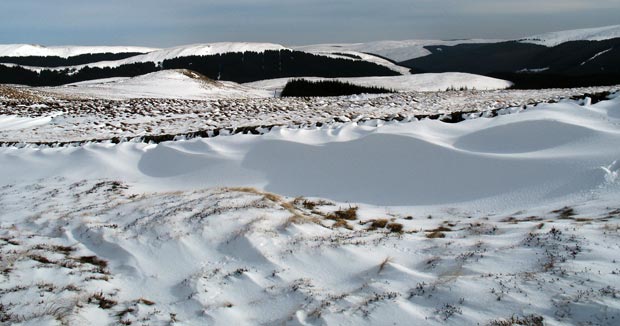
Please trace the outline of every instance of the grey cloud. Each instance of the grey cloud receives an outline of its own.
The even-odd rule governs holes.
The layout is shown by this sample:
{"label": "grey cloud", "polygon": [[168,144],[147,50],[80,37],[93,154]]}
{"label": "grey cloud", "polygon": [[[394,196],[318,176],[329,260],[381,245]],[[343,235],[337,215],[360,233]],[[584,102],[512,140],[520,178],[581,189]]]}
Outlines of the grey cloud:
{"label": "grey cloud", "polygon": [[298,44],[322,42],[354,42],[384,39],[488,37],[497,38],[510,38],[561,29],[580,28],[620,23],[614,12],[620,12],[620,0],[552,0],[548,1],[532,0],[388,0],[382,1],[356,0],[205,0],[112,0],[104,1],[82,0],[3,0],[0,6],[0,43],[85,44],[135,44],[159,46],[168,46],[186,43],[220,41],[265,41],[288,44]]}

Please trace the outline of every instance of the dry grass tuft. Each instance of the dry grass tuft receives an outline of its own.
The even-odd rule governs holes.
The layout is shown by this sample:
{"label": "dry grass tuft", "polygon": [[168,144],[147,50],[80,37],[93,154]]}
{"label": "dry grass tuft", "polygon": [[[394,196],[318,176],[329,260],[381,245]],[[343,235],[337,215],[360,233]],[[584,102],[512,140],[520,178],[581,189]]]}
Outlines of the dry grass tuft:
{"label": "dry grass tuft", "polygon": [[353,229],[348,223],[346,220],[340,219],[341,220],[337,220],[333,225],[332,228],[345,228],[351,230]]}
{"label": "dry grass tuft", "polygon": [[348,209],[342,210],[343,209],[334,212],[326,216],[327,219],[335,220],[339,220],[341,219],[345,220],[352,221],[357,219],[357,215],[358,207],[349,207]]}
{"label": "dry grass tuft", "polygon": [[401,233],[403,230],[403,225],[399,223],[390,223],[386,226],[391,232],[396,233]]}
{"label": "dry grass tuft", "polygon": [[116,305],[118,303],[114,300],[106,298],[104,294],[101,292],[99,292],[92,295],[88,298],[88,303],[97,303],[101,309],[110,309]]}
{"label": "dry grass tuft", "polygon": [[560,219],[569,219],[575,215],[576,215],[576,213],[573,208],[566,206],[566,207],[556,210],[552,211],[552,213],[558,214]]}
{"label": "dry grass tuft", "polygon": [[82,256],[84,257],[79,257],[77,260],[81,263],[85,264],[89,264],[97,267],[102,271],[104,271],[108,266],[108,265],[107,261],[101,259],[95,256]]}
{"label": "dry grass tuft", "polygon": [[431,239],[440,238],[444,238],[446,237],[445,233],[444,233],[440,231],[433,231],[431,232],[426,234],[426,237]]}
{"label": "dry grass tuft", "polygon": [[453,230],[449,228],[444,226],[440,226],[435,229],[430,229],[425,231],[428,232],[448,232]]}
{"label": "dry grass tuft", "polygon": [[139,303],[149,306],[155,305],[155,302],[144,298],[141,298],[137,300],[138,302]]}
{"label": "dry grass tuft", "polygon": [[379,266],[378,274],[382,272],[384,270],[388,263],[391,263],[393,260],[393,258],[389,256],[383,260]]}
{"label": "dry grass tuft", "polygon": [[521,326],[544,326],[544,318],[541,316],[532,314],[524,317],[519,317],[514,315],[507,319],[502,319],[490,321],[487,325],[490,326],[512,326],[516,325]]}
{"label": "dry grass tuft", "polygon": [[388,223],[388,220],[386,219],[376,219],[378,220],[373,220],[369,228],[369,230],[374,230],[380,228],[385,228]]}

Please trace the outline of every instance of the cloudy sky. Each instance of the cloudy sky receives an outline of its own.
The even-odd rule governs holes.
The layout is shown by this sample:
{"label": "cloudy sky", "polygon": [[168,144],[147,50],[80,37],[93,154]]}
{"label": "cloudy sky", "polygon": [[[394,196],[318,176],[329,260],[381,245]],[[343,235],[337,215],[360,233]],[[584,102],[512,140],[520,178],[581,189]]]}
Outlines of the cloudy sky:
{"label": "cloudy sky", "polygon": [[191,43],[225,41],[258,41],[295,45],[331,42],[356,42],[391,39],[515,38],[550,31],[620,24],[620,0],[310,0],[0,0],[0,43],[33,43],[46,45],[81,44],[168,46]]}

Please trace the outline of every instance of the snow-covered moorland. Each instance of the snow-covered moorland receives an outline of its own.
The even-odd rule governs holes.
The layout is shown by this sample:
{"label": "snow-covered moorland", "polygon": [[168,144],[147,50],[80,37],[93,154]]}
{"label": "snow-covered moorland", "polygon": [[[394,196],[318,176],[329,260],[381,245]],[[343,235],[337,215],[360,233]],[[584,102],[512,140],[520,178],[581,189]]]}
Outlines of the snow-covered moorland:
{"label": "snow-covered moorland", "polygon": [[[12,146],[0,148],[0,321],[11,324],[131,325],[278,324],[304,325],[345,324],[616,325],[620,317],[620,223],[620,98],[616,92],[611,99],[593,104],[589,99],[520,107],[538,96],[554,100],[587,90],[547,90],[536,92],[514,91],[399,94],[362,101],[383,101],[368,105],[388,112],[395,100],[409,96],[410,103],[434,103],[450,113],[459,97],[489,106],[506,98],[504,113],[492,118],[479,117],[454,124],[433,120],[403,122],[356,119],[352,122],[334,122],[339,112],[323,111],[333,122],[312,128],[277,127],[262,135],[235,135],[147,144],[142,142],[96,143],[60,147]],[[7,100],[15,114],[3,116],[3,138],[43,139],[82,120],[31,120],[80,101],[52,100],[36,89],[8,89],[30,104],[21,106]],[[251,106],[289,124],[286,106],[294,103],[264,98],[261,102],[226,102],[226,108]],[[106,102],[120,127],[131,120],[131,103]],[[336,98],[313,102],[298,101],[296,105],[346,107],[357,99]],[[150,104],[141,109],[157,116],[175,115]],[[283,109],[270,112],[268,102]],[[105,125],[101,130],[112,131],[117,127]]]}

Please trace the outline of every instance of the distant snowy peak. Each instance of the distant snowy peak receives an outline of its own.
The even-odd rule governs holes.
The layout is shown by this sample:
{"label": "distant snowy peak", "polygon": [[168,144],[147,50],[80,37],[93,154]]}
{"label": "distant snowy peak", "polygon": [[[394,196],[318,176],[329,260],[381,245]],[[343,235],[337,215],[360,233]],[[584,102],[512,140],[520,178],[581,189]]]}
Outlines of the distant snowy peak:
{"label": "distant snowy peak", "polygon": [[55,56],[65,58],[86,54],[109,53],[146,53],[158,50],[159,49],[154,48],[130,46],[57,46],[47,47],[39,45],[23,44],[11,44],[1,45],[0,43],[0,57],[14,57],[37,56]]}
{"label": "distant snowy peak", "polygon": [[429,55],[431,52],[424,47],[429,46],[452,45],[467,43],[488,43],[499,42],[499,40],[469,39],[467,40],[406,40],[394,41],[390,40],[361,43],[344,43],[307,45],[294,47],[294,49],[301,51],[314,52],[338,52],[353,51],[365,53],[370,53],[384,57],[397,62],[400,62]]}
{"label": "distant snowy peak", "polygon": [[584,29],[580,29],[547,33],[528,37],[520,40],[520,42],[537,44],[552,47],[566,42],[583,40],[598,41],[616,38],[620,38],[620,25],[613,25],[604,27]]}
{"label": "distant snowy peak", "polygon": [[254,52],[261,53],[267,51],[274,51],[285,50],[289,49],[279,44],[265,43],[235,42],[222,42],[218,43],[194,44],[162,49],[132,58],[131,61],[138,62],[161,62],[168,59],[190,56],[201,56],[214,55],[226,53],[245,52]]}

